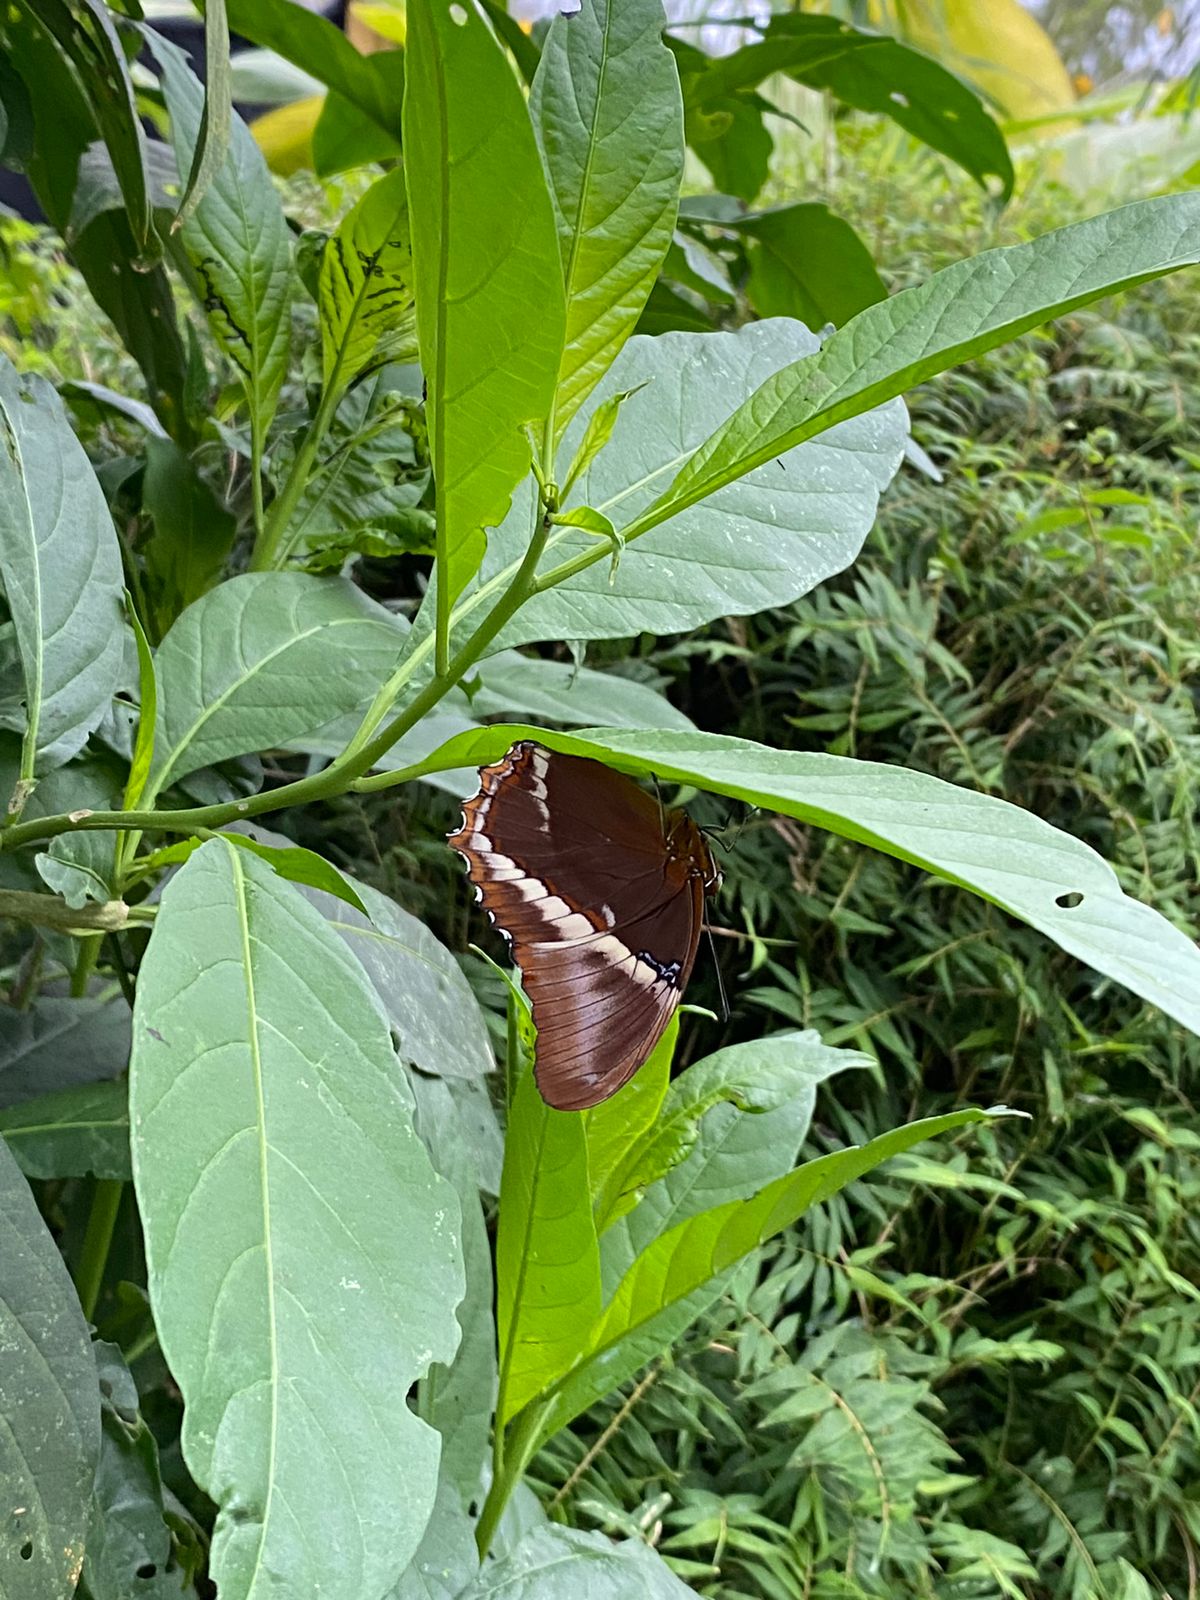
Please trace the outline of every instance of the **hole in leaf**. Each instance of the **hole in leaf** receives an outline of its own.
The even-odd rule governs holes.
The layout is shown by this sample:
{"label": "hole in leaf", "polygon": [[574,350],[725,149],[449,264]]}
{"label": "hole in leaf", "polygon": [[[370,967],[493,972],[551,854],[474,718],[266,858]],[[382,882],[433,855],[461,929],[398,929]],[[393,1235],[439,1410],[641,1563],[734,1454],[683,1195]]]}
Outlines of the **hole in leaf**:
{"label": "hole in leaf", "polygon": [[911,105],[908,99],[901,91],[891,91],[889,97],[893,103],[903,108],[907,108]]}
{"label": "hole in leaf", "polygon": [[1055,904],[1064,909],[1073,909],[1080,905],[1084,898],[1083,893],[1076,891],[1068,891],[1055,896]]}
{"label": "hole in leaf", "polygon": [[157,1570],[156,1564],[148,1562],[141,1565],[136,1569],[136,1577],[143,1580],[149,1580],[155,1577]]}
{"label": "hole in leaf", "polygon": [[32,1540],[26,1540],[24,1544],[20,1547],[19,1555],[21,1560],[27,1561],[31,1560],[33,1553],[33,1545]]}
{"label": "hole in leaf", "polygon": [[450,20],[459,26],[464,26],[468,19],[467,11],[462,5],[455,3],[450,6],[449,11]]}

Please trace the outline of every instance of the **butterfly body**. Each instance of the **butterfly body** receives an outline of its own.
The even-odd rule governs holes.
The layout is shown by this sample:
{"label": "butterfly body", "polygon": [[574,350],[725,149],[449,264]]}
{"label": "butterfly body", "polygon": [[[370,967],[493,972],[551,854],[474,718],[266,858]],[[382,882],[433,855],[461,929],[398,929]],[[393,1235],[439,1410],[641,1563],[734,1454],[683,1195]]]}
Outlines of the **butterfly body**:
{"label": "butterfly body", "polygon": [[542,1097],[557,1110],[587,1109],[614,1094],[644,1062],[671,1018],[692,971],[703,922],[704,898],[719,885],[719,873],[699,826],[682,810],[665,811],[632,780],[596,761],[549,751],[531,741],[521,741],[500,761],[482,770],[480,791],[465,805],[463,823],[449,841],[467,860],[469,875],[490,918],[507,937],[532,1006],[537,1036],[535,1075]]}

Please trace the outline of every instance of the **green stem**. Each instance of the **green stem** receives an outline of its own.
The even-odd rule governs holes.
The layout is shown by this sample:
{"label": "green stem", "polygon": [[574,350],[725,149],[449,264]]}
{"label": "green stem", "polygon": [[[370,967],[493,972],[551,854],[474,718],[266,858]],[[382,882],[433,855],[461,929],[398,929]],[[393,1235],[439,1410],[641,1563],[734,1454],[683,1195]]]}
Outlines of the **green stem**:
{"label": "green stem", "polygon": [[250,563],[250,571],[261,571],[282,565],[290,553],[291,541],[285,541],[288,525],[309,482],[309,471],[327,431],[341,397],[340,371],[342,363],[342,348],[338,356],[328,382],[324,387],[318,410],[297,452],[282,490],[272,505],[270,515],[258,538]]}
{"label": "green stem", "polygon": [[494,1452],[495,1465],[492,1481],[476,1529],[476,1543],[481,1562],[488,1553],[500,1521],[510,1499],[521,1481],[538,1445],[541,1430],[550,1404],[549,1399],[540,1404],[532,1403],[524,1408],[516,1419],[512,1434],[511,1446],[506,1453],[503,1446],[503,1430],[497,1425],[498,1442]]}
{"label": "green stem", "polygon": [[72,998],[81,998],[86,995],[89,982],[94,971],[99,954],[103,935],[97,932],[81,939],[70,983],[70,993]]}
{"label": "green stem", "polygon": [[251,487],[256,550],[263,537],[264,529],[263,460],[263,442],[259,423],[251,419]]}
{"label": "green stem", "polygon": [[75,1279],[78,1295],[86,1319],[92,1322],[98,1301],[117,1217],[124,1191],[123,1180],[97,1180]]}

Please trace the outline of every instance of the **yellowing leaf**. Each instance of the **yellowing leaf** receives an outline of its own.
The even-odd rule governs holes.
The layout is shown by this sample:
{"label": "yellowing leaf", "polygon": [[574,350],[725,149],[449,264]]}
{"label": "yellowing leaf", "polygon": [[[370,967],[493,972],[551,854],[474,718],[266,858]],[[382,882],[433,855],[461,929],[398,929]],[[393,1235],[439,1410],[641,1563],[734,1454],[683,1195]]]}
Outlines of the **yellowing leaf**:
{"label": "yellowing leaf", "polygon": [[320,95],[307,97],[264,113],[250,124],[250,130],[272,171],[280,176],[289,176],[300,170],[312,167],[312,134],[327,97]]}
{"label": "yellowing leaf", "polygon": [[1020,120],[1039,117],[1069,107],[1077,98],[1069,74],[1048,34],[1017,0],[871,0],[871,22],[909,41],[973,84],[1010,118]]}

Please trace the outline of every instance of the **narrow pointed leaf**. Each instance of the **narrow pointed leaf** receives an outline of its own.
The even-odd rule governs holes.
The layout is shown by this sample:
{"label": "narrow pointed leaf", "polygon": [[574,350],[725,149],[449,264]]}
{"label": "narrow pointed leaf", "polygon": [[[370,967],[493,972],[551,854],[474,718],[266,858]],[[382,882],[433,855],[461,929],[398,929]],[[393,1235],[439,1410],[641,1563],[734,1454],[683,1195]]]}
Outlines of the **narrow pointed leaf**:
{"label": "narrow pointed leaf", "polygon": [[482,765],[499,758],[517,739],[533,737],[553,748],[609,761],[623,770],[688,783],[788,815],[894,855],[982,896],[1030,924],[1077,958],[1146,999],[1194,1033],[1200,1033],[1200,948],[1155,910],[1125,895],[1112,868],[1089,846],[1021,808],[914,771],[829,755],[778,751],[747,741],[717,735],[611,731],[572,736],[512,725],[459,735],[423,764],[424,770]]}
{"label": "narrow pointed leaf", "polygon": [[944,269],[929,280],[865,310],[838,331],[819,350],[771,376],[683,465],[669,488],[639,520],[638,527],[650,527],[705,498],[768,461],[842,421],[862,414],[934,375],[1103,296],[1200,262],[1200,191],[1141,202],[1055,231],[1029,243],[989,251]]}
{"label": "narrow pointed leaf", "polygon": [[771,1182],[750,1199],[738,1199],[691,1217],[656,1237],[625,1274],[592,1330],[586,1355],[556,1386],[540,1437],[556,1431],[599,1397],[624,1381],[681,1330],[705,1304],[716,1281],[759,1245],[795,1223],[810,1209],[885,1161],[928,1138],[986,1119],[989,1113],[971,1108],[901,1126],[861,1146],[838,1151],[810,1162]]}
{"label": "narrow pointed leaf", "polygon": [[560,434],[588,393],[607,370],[636,323],[670,244],[683,168],[683,109],[675,61],[662,40],[664,21],[661,0],[594,0],[573,14],[556,16],[549,28],[531,95],[530,109],[546,165],[562,257],[568,319],[556,400],[556,431]]}
{"label": "narrow pointed leaf", "polygon": [[20,774],[27,781],[76,754],[105,715],[118,684],[124,655],[123,582],[120,550],[105,498],[55,392],[43,378],[20,375],[7,359],[0,355],[0,575],[14,627],[22,671],[27,721]]}
{"label": "narrow pointed leaf", "polygon": [[321,326],[324,381],[328,384],[336,366],[338,387],[347,386],[360,376],[387,362],[412,363],[417,359],[416,328],[412,283],[412,262],[404,172],[399,167],[376,181],[352,208],[329,241],[322,256],[318,300]]}
{"label": "narrow pointed leaf", "polygon": [[510,1110],[506,1140],[496,1257],[498,1328],[501,1369],[498,1425],[502,1425],[555,1377],[568,1369],[578,1356],[582,1331],[600,1314],[601,1295],[599,1257],[589,1192],[586,1139],[581,1115],[553,1110],[542,1100],[528,1066],[521,1075]]}
{"label": "narrow pointed leaf", "polygon": [[[264,158],[244,123],[234,114],[226,156],[179,233],[212,331],[241,377],[255,428],[263,434],[274,413],[289,356],[292,271],[290,233]],[[204,91],[180,49],[150,30],[145,34],[159,69],[169,114],[171,139],[180,173],[190,172],[201,133],[205,102]]]}
{"label": "narrow pointed leaf", "polygon": [[413,0],[409,6],[404,134],[421,359],[428,387],[427,409],[438,518],[437,599],[443,618],[478,566],[485,548],[485,529],[500,524],[531,457],[522,426],[541,427],[552,403],[563,341],[564,305],[557,237],[543,170],[523,96],[508,59],[473,0]]}
{"label": "narrow pointed leaf", "polygon": [[[219,1503],[210,1568],[224,1600],[264,1600],[285,1590],[348,1600],[383,1594],[416,1550],[434,1499],[438,1436],[408,1410],[406,1392],[434,1360],[450,1361],[459,1335],[453,1312],[463,1291],[457,1199],[433,1168],[413,1128],[410,1097],[377,1000],[358,966],[310,905],[254,856],[216,839],[197,852],[167,885],[139,979],[130,1092],[135,1180],[146,1239],[150,1296],[163,1352],[184,1396],[183,1450],[194,1479]],[[298,1537],[297,1530],[320,1528],[320,1539]]]}
{"label": "narrow pointed leaf", "polygon": [[0,1392],[5,1396],[4,1427],[0,1432],[0,1514],[5,1532],[0,1540],[0,1593],[8,1600],[40,1600],[73,1593],[82,1566],[93,1479],[99,1454],[100,1420],[95,1367],[86,1324],[64,1263],[14,1159],[0,1139],[0,1259],[4,1264],[0,1293]]}

